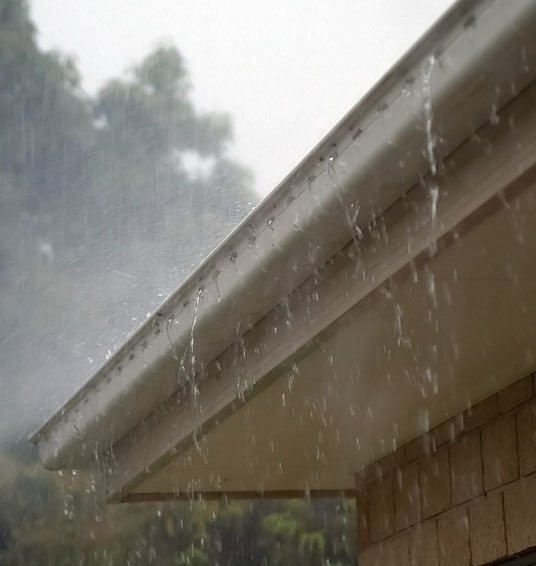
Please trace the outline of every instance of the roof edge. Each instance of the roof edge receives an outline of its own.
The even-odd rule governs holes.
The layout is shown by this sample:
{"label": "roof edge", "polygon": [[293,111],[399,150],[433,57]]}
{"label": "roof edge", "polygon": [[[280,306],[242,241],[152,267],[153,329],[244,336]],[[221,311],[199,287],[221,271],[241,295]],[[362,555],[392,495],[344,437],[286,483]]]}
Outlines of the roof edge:
{"label": "roof edge", "polygon": [[[475,69],[481,69],[480,82],[484,87],[497,80],[517,80],[520,88],[532,78],[527,73],[518,80],[514,64],[508,77],[497,76],[495,47],[510,45],[509,58],[521,40],[528,41],[522,32],[523,22],[536,20],[536,5],[528,0],[521,0],[506,11],[498,0],[459,0],[328,134],[309,154],[231,233],[102,367],[55,415],[29,437],[38,446],[45,465],[53,468],[82,463],[100,446],[101,450],[110,446],[170,395],[172,385],[178,387],[181,383],[156,383],[154,373],[149,370],[169,355],[170,345],[187,355],[195,335],[200,342],[216,319],[226,321],[227,334],[218,344],[199,346],[199,353],[183,374],[195,374],[292,291],[358,233],[360,229],[395,200],[433,165],[434,155],[421,151],[430,141],[421,126],[424,103],[428,101],[439,123],[445,102],[457,89],[475,86]],[[490,100],[503,106],[513,95],[505,91],[501,94],[482,90],[472,108],[451,119],[460,121],[451,128],[452,136],[446,143],[458,144],[490,114]],[[318,245],[319,250],[296,267],[291,276],[259,292],[258,285],[266,271],[289,270],[289,255],[306,243]],[[387,190],[389,171],[378,174],[376,168],[397,156],[407,155],[409,149],[414,151],[407,159],[407,186],[401,183]],[[449,65],[433,68],[434,61],[443,58]],[[129,415],[118,411],[128,403],[133,409]],[[141,392],[147,392],[146,401],[139,402]],[[344,218],[353,207],[355,218]],[[320,228],[330,223],[328,231]],[[468,116],[475,121],[467,123]]]}

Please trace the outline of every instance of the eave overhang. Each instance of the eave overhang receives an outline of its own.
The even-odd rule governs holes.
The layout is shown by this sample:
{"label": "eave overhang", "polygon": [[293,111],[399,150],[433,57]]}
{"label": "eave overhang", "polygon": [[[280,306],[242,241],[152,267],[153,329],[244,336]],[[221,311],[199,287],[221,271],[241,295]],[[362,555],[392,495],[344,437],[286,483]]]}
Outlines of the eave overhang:
{"label": "eave overhang", "polygon": [[[47,468],[90,467],[95,458],[112,452],[122,463],[109,479],[109,496],[119,499],[140,479],[139,475],[192,441],[198,429],[221,421],[293,364],[297,352],[304,356],[316,338],[349,309],[430,248],[431,242],[438,241],[497,197],[505,185],[464,195],[457,194],[441,223],[428,224],[412,241],[411,255],[401,232],[399,253],[378,264],[378,272],[349,298],[345,296],[316,318],[300,311],[300,298],[319,283],[314,276],[321,270],[325,279],[334,268],[329,263],[345,247],[359,244],[362,233],[415,185],[435,172],[439,162],[478,130],[536,77],[536,18],[536,4],[529,0],[514,2],[462,0],[456,4],[194,272],[73,398],[32,437]],[[255,352],[255,343],[278,340],[265,332],[280,318],[281,309],[292,311],[294,320],[303,320],[292,341],[274,345],[267,358],[251,357],[245,379],[220,397],[220,401],[194,414],[199,406],[186,404],[178,411],[165,411],[185,395],[208,395],[206,387],[216,389],[236,370],[232,361],[246,340],[249,352]],[[173,438],[158,442],[142,437],[153,426],[178,431]],[[133,440],[144,446],[142,461],[133,462]],[[511,183],[522,173],[531,176],[532,165],[527,155],[524,172],[516,170]]]}

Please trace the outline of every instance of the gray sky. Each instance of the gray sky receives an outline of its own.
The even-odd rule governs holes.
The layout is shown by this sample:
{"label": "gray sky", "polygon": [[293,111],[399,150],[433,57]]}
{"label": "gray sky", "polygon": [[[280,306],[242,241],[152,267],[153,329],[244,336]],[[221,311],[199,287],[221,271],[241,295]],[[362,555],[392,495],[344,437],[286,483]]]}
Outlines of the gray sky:
{"label": "gray sky", "polygon": [[118,75],[144,57],[162,39],[175,43],[187,61],[194,87],[195,101],[201,109],[226,111],[232,115],[235,129],[234,156],[254,171],[257,190],[264,196],[277,184],[451,4],[449,0],[263,0],[32,0],[32,13],[40,33],[40,44],[46,48],[59,48],[75,56],[87,91],[94,92],[106,79]]}

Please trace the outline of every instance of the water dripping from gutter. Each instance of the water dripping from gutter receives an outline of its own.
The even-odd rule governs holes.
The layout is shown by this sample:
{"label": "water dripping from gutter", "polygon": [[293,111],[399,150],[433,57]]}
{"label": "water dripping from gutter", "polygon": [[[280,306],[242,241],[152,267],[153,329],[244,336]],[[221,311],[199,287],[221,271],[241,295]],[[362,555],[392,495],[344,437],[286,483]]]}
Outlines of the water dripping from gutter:
{"label": "water dripping from gutter", "polygon": [[190,335],[190,379],[192,396],[197,399],[198,393],[198,389],[195,381],[196,373],[195,339],[195,330],[198,318],[199,306],[203,293],[203,289],[201,287],[197,289],[194,306],[192,323]]}
{"label": "water dripping from gutter", "polygon": [[174,319],[174,315],[170,315],[167,319],[165,327],[165,331],[166,335],[172,355],[172,356],[175,361],[179,361],[179,358],[177,354],[175,346],[173,344],[169,331],[169,326],[173,323]]}
{"label": "water dripping from gutter", "polygon": [[340,176],[336,166],[338,157],[338,153],[334,153],[327,159],[326,171],[331,182],[336,191],[337,197],[344,209],[345,219],[347,224],[351,230],[353,239],[358,246],[360,240],[364,237],[361,229],[357,223],[357,219],[360,211],[360,205],[353,202],[347,204],[342,197],[341,192],[348,192],[340,178]]}
{"label": "water dripping from gutter", "polygon": [[216,269],[212,274],[212,279],[214,283],[217,295],[217,302],[221,304],[222,298],[222,296],[219,287],[218,282],[218,278],[220,274],[220,270]]}
{"label": "water dripping from gutter", "polygon": [[434,152],[435,146],[435,140],[433,136],[432,130],[433,114],[431,96],[431,79],[436,58],[433,54],[427,60],[425,64],[423,75],[424,112],[426,135],[426,151],[430,168],[431,174],[436,176],[437,170],[437,166]]}

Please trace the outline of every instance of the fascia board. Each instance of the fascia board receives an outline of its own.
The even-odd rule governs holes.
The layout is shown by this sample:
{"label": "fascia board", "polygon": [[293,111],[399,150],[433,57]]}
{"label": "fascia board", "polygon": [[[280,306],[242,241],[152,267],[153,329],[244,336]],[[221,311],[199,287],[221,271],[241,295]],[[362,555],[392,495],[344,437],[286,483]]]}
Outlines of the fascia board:
{"label": "fascia board", "polygon": [[[95,453],[105,451],[199,372],[301,284],[431,169],[431,157],[447,154],[489,119],[492,109],[501,107],[534,78],[535,70],[525,62],[536,60],[536,3],[528,0],[506,3],[499,1],[465,1],[458,2],[267,198],[206,259],[78,393],[42,427],[31,436],[46,467],[53,468],[84,466]],[[436,137],[431,140],[427,118]]]}

